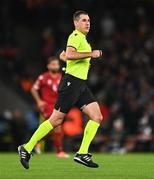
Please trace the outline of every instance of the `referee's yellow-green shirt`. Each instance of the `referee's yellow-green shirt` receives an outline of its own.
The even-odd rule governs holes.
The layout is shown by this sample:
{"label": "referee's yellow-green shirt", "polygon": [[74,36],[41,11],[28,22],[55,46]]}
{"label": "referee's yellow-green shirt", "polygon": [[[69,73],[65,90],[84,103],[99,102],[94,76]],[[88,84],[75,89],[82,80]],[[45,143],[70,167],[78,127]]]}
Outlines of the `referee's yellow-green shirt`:
{"label": "referee's yellow-green shirt", "polygon": [[[66,63],[67,63],[66,69],[66,73],[67,73],[81,79],[86,80],[87,78],[90,65],[90,59],[92,58],[83,58],[85,59],[71,60],[68,59]],[[67,42],[67,47],[74,47],[77,51],[78,52],[91,52],[91,47],[89,43],[87,41],[86,36],[82,33],[76,30],[74,30],[70,35]]]}

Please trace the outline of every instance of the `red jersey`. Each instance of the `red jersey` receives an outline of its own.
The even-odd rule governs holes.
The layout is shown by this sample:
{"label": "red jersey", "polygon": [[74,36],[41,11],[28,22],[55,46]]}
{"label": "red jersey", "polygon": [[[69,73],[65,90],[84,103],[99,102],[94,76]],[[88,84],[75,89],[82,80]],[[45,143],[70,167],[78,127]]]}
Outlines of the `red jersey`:
{"label": "red jersey", "polygon": [[39,90],[41,95],[42,100],[46,102],[48,105],[49,106],[45,108],[44,112],[42,112],[45,117],[50,116],[49,114],[53,113],[52,112],[57,99],[58,93],[58,86],[61,79],[61,74],[59,73],[54,77],[51,76],[50,72],[46,72],[42,74],[37,78],[36,82],[35,82],[33,87],[37,90]]}

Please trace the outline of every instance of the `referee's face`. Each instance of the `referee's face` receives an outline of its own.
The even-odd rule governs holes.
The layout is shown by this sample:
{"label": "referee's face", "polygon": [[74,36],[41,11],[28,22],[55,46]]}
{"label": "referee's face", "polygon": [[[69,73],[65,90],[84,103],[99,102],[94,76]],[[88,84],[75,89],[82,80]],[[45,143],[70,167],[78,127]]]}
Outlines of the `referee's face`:
{"label": "referee's face", "polygon": [[74,21],[75,27],[76,29],[85,34],[87,34],[89,32],[90,28],[90,19],[88,15],[82,14],[81,14],[78,20]]}

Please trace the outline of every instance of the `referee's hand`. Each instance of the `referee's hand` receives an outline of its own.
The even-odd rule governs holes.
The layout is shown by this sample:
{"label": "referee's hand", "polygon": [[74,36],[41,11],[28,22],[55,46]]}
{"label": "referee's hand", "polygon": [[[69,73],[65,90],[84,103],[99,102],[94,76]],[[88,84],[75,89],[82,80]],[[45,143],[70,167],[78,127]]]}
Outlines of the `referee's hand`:
{"label": "referee's hand", "polygon": [[102,51],[100,50],[93,50],[91,54],[91,57],[94,58],[100,58],[102,55]]}
{"label": "referee's hand", "polygon": [[66,61],[66,52],[63,50],[60,54],[59,56],[60,60],[64,61],[65,63]]}

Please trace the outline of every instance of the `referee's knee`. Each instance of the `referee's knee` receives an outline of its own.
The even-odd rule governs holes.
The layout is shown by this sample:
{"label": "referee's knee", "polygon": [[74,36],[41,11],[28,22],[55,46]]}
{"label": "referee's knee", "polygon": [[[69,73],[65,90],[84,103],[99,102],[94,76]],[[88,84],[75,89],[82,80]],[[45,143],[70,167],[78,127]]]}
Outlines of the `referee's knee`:
{"label": "referee's knee", "polygon": [[103,118],[102,114],[94,114],[92,118],[92,119],[100,124],[101,124],[101,123],[103,119]]}
{"label": "referee's knee", "polygon": [[63,118],[59,118],[53,119],[54,118],[49,118],[49,120],[53,127],[56,128],[58,126],[62,124],[63,120]]}

